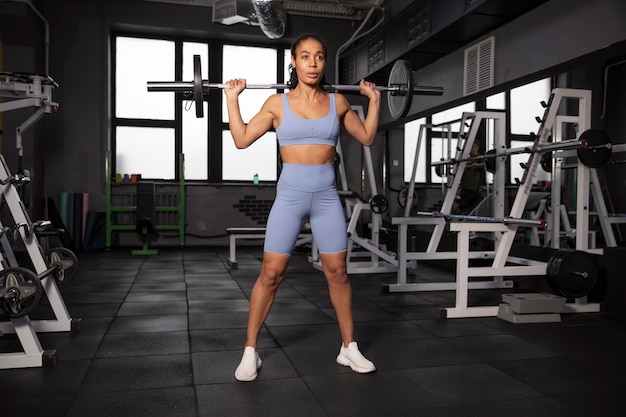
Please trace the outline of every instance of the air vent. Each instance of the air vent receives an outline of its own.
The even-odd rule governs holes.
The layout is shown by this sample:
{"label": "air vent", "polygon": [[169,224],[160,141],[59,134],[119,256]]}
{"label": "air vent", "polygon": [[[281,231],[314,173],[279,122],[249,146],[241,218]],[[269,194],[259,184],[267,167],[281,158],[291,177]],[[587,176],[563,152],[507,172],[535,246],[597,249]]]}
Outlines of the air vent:
{"label": "air vent", "polygon": [[464,77],[464,95],[466,96],[492,87],[494,83],[494,52],[495,38],[491,37],[465,50]]}
{"label": "air vent", "polygon": [[212,17],[212,21],[215,23],[220,23],[226,25],[230,25],[242,22],[248,21],[251,14],[252,3],[248,0],[215,0],[213,4]]}

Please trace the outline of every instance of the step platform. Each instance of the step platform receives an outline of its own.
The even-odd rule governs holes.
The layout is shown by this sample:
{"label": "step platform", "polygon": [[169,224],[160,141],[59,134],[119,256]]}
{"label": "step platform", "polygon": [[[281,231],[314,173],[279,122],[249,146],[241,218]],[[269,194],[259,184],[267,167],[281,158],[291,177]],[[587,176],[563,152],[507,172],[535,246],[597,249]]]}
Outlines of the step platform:
{"label": "step platform", "polygon": [[499,305],[497,317],[515,324],[522,323],[534,323],[557,322],[561,322],[561,315],[565,306],[566,298],[548,293],[521,293],[517,294],[502,294],[502,303]]}

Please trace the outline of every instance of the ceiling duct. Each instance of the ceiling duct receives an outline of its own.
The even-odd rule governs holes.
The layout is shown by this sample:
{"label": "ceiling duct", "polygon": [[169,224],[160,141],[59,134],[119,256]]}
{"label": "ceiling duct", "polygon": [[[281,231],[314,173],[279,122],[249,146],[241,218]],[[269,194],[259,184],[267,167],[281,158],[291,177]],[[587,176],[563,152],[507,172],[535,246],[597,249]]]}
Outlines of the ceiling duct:
{"label": "ceiling duct", "polygon": [[253,17],[256,21],[265,35],[271,39],[277,39],[282,37],[285,30],[286,14],[285,10],[280,2],[268,0],[251,0],[254,10],[254,15]]}

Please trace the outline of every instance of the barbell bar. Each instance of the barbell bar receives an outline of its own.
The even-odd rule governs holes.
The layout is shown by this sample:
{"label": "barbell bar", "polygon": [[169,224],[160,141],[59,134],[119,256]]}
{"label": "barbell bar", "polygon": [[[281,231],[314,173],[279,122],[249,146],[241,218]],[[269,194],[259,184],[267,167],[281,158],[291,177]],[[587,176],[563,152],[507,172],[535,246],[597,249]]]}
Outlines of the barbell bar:
{"label": "barbell bar", "polygon": [[[392,67],[389,77],[387,86],[376,86],[376,90],[387,93],[387,103],[391,116],[396,119],[406,116],[411,106],[413,95],[443,95],[443,87],[436,87],[415,85],[413,77],[414,77],[410,64],[407,60],[397,60]],[[193,95],[196,109],[196,117],[200,118],[204,116],[203,111],[203,102],[205,94],[208,94],[210,89],[224,89],[230,87],[225,83],[212,83],[201,78],[201,63],[199,55],[194,55],[194,81],[147,81],[147,88],[149,92],[172,92]],[[360,92],[360,86],[356,85],[329,84],[322,87],[326,90],[333,91]],[[285,83],[265,84],[250,83],[245,86],[250,89],[288,89],[290,85]]]}
{"label": "barbell bar", "polygon": [[[190,93],[194,87],[194,81],[183,82],[152,82],[148,81],[148,91],[155,92],[157,91],[164,92]],[[406,85],[389,85],[387,86],[376,86],[375,89],[382,92],[388,92],[394,95],[403,95],[408,93]],[[270,83],[266,84],[246,84],[246,89],[288,89],[290,84],[282,83]],[[360,92],[360,85],[355,85],[330,84],[322,87],[326,90],[356,92]],[[414,86],[412,87],[413,94],[424,95],[441,95],[440,88],[436,87]],[[230,88],[228,84],[222,83],[211,83],[206,80],[202,80],[202,86],[203,90],[214,89],[225,89]]]}
{"label": "barbell bar", "polygon": [[420,216],[427,216],[437,218],[443,218],[447,221],[462,221],[486,223],[499,223],[507,225],[536,226],[544,228],[547,226],[547,221],[540,219],[529,219],[509,217],[498,218],[486,216],[479,216],[456,214],[449,214],[438,212],[426,212],[418,211],[416,214]]}
{"label": "barbell bar", "polygon": [[563,150],[572,148],[587,147],[588,143],[584,140],[578,140],[571,140],[545,144],[544,145],[517,147],[519,148],[510,148],[499,151],[491,150],[483,154],[460,159],[452,159],[436,161],[431,163],[432,166],[445,165],[453,165],[462,162],[482,161],[488,159],[500,157],[506,157],[511,155],[527,153],[542,153],[557,150]]}

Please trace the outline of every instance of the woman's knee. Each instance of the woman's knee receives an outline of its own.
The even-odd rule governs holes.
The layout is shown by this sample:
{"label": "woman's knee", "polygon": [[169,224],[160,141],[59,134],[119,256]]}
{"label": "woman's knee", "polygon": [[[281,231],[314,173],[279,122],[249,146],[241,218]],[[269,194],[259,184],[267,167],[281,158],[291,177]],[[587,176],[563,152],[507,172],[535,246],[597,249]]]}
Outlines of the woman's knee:
{"label": "woman's knee", "polygon": [[341,259],[338,260],[330,258],[332,259],[326,259],[326,263],[322,258],[322,262],[324,273],[329,283],[334,284],[343,285],[348,283],[348,279],[347,272],[346,263],[341,261]]}
{"label": "woman's knee", "polygon": [[266,255],[261,270],[261,272],[257,280],[264,288],[275,290],[283,280],[289,257],[284,255],[276,256],[278,255]]}

